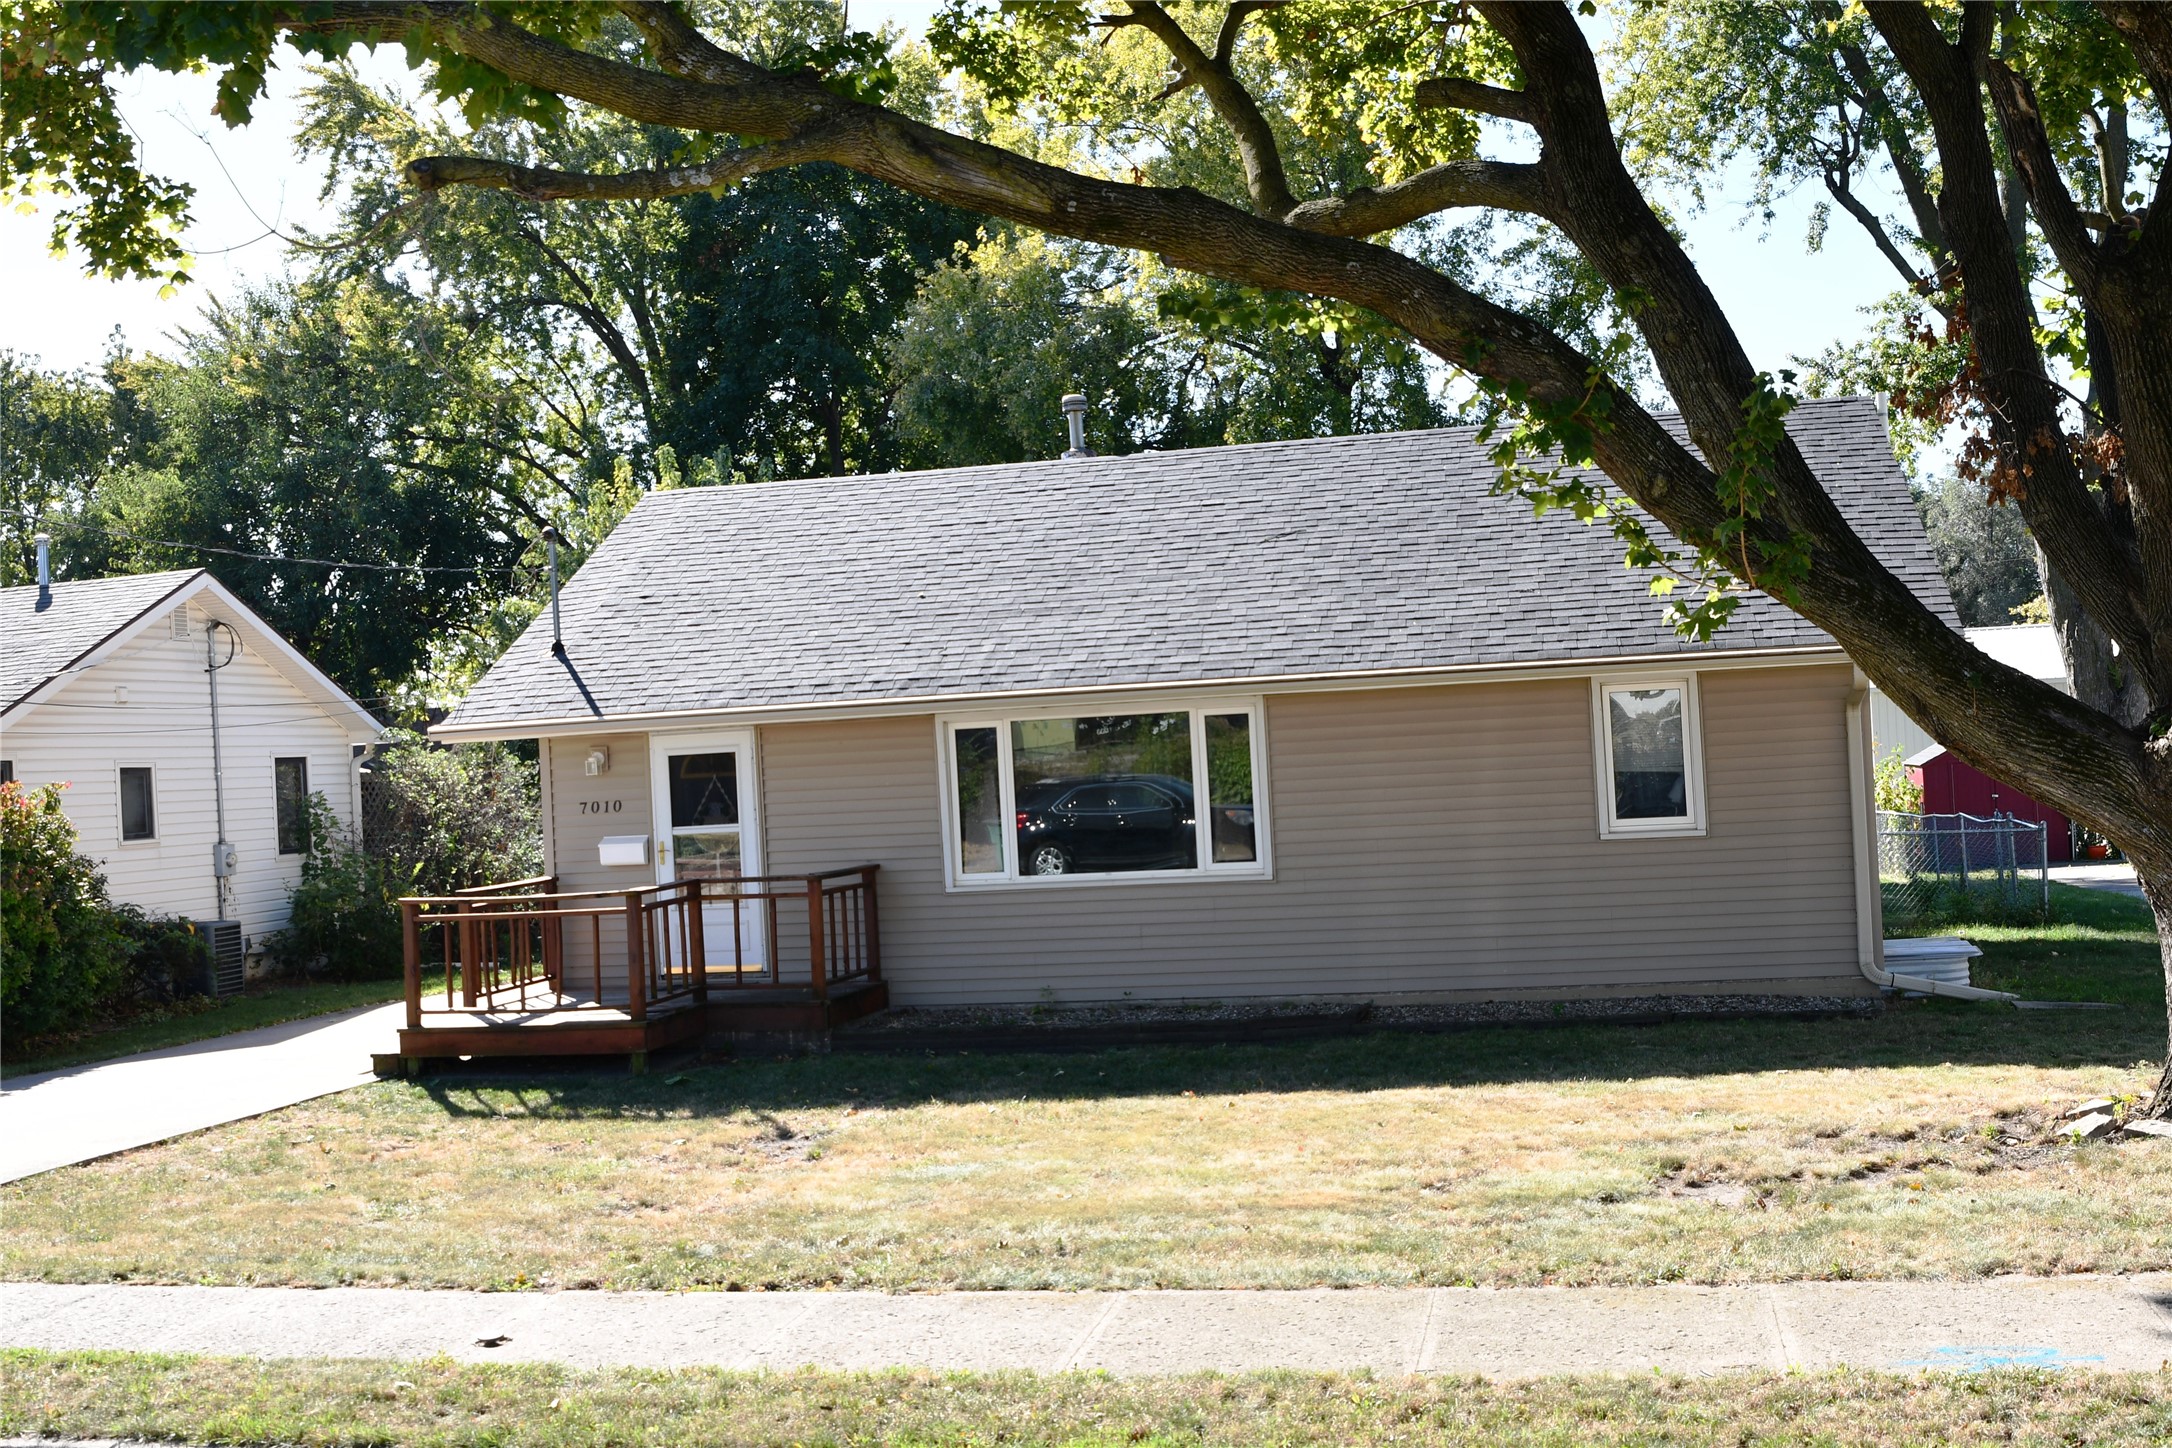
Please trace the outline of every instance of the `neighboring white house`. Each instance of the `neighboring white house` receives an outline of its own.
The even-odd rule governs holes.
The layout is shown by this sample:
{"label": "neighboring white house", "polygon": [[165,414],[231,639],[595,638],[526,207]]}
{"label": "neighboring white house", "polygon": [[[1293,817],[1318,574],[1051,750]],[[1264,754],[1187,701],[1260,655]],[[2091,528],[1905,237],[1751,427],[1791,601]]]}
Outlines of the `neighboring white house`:
{"label": "neighboring white house", "polygon": [[[1963,633],[1976,647],[1994,659],[2069,694],[2073,692],[2055,630],[2049,623],[1964,628]],[[1906,761],[1937,742],[1873,685],[1869,697],[1875,757],[1881,761],[1897,755]]]}
{"label": "neighboring white house", "polygon": [[[205,571],[189,570],[0,589],[0,775],[32,787],[58,782],[82,852],[102,863],[114,899],[196,920],[236,922],[213,935],[231,966],[287,921],[289,890],[299,880],[307,794],[322,794],[345,827],[358,815],[357,761],[382,730],[378,721]],[[215,861],[222,805],[227,861]],[[216,764],[212,721],[214,677],[217,703]]]}

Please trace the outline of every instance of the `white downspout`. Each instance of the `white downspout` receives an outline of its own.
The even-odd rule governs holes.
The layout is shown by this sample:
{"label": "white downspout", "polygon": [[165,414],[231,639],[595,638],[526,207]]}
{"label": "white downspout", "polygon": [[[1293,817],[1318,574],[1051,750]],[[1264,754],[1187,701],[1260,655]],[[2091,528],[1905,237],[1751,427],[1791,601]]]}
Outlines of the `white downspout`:
{"label": "white downspout", "polygon": [[1883,968],[1882,899],[1877,870],[1874,800],[1871,795],[1871,743],[1866,719],[1869,681],[1859,668],[1854,671],[1854,684],[1846,702],[1846,727],[1849,762],[1848,772],[1856,885],[1858,964],[1863,976],[1877,986],[1973,1001],[2013,1001],[2019,998],[2011,993],[1953,984],[1916,976],[1891,973]]}

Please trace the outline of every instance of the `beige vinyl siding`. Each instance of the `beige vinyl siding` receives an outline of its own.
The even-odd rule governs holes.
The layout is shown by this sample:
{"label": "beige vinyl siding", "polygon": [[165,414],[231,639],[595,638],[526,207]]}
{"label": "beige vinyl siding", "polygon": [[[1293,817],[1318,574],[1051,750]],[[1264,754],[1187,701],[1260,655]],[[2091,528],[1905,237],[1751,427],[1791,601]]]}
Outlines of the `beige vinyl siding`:
{"label": "beige vinyl siding", "polygon": [[1599,840],[1590,682],[1582,679],[1271,696],[1265,703],[1275,878],[945,891],[935,722],[929,717],[769,726],[760,732],[769,868],[795,873],[869,861],[881,863],[884,969],[899,1004],[1219,996],[1790,986],[1857,987],[1844,722],[1847,668],[1710,671],[1700,681],[1709,831],[1699,839]]}
{"label": "beige vinyl siding", "polygon": [[[599,863],[599,845],[604,836],[633,835],[654,838],[648,735],[636,733],[541,741],[541,765],[545,775],[546,829],[551,865],[563,892],[641,889],[656,881],[654,865],[605,867]],[[584,921],[569,920],[565,932],[566,982],[577,994],[590,995],[595,984],[592,928]],[[606,993],[624,990],[623,922],[613,919],[602,924]],[[584,760],[599,744],[610,751],[609,771],[593,778],[584,773]]]}
{"label": "beige vinyl siding", "polygon": [[[211,851],[217,836],[202,609],[193,609],[192,637],[173,639],[166,612],[150,620],[138,636],[71,680],[0,733],[0,750],[27,786],[66,781],[62,808],[78,831],[80,850],[101,863],[114,899],[156,911],[209,920],[217,910]],[[347,729],[250,648],[219,670],[221,744],[228,839],[238,851],[232,910],[253,950],[287,921],[289,892],[300,879],[301,856],[278,854],[273,759],[304,756],[311,790],[324,796],[343,828],[353,828],[357,785]],[[155,840],[122,842],[120,838],[117,768],[144,765],[155,769]],[[127,689],[126,703],[115,703],[116,687]]]}

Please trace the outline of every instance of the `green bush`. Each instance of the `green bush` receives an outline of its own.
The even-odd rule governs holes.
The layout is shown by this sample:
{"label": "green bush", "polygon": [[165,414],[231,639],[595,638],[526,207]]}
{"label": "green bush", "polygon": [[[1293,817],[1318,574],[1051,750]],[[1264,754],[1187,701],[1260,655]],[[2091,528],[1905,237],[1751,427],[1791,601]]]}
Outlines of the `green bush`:
{"label": "green bush", "polygon": [[1898,750],[1876,763],[1874,774],[1876,808],[1880,811],[1919,814],[1923,812],[1924,797],[1922,784],[1911,775]]}
{"label": "green bush", "polygon": [[538,771],[534,764],[503,743],[441,746],[407,731],[394,731],[372,762],[367,790],[367,848],[414,894],[443,895],[478,885],[531,877],[541,872]]}
{"label": "green bush", "polygon": [[147,912],[133,904],[123,904],[115,910],[116,921],[127,943],[128,962],[122,995],[133,995],[134,1002],[123,1000],[115,1004],[153,1007],[208,993],[210,974],[208,941],[188,919]]}
{"label": "green bush", "polygon": [[130,945],[110,902],[104,877],[93,862],[76,851],[76,830],[60,809],[60,786],[48,785],[31,792],[11,781],[0,786],[0,1044],[10,1045],[59,1030],[83,1027],[103,1015],[112,996],[126,983]]}
{"label": "green bush", "polygon": [[302,862],[301,879],[290,894],[290,924],[267,940],[267,953],[286,972],[317,974],[338,981],[392,978],[403,971],[401,922],[394,902],[401,886],[386,863],[370,857],[341,825],[320,793],[309,798],[309,849]]}

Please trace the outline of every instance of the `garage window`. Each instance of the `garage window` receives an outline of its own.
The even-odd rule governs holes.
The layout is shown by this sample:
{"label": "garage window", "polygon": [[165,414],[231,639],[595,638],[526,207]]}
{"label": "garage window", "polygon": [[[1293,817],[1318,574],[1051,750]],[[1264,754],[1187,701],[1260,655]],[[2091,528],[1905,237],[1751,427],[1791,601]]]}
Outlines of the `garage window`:
{"label": "garage window", "polygon": [[953,886],[1265,875],[1267,832],[1257,784],[1262,772],[1258,705],[1251,701],[1223,706],[1050,713],[942,721],[948,868]]}

